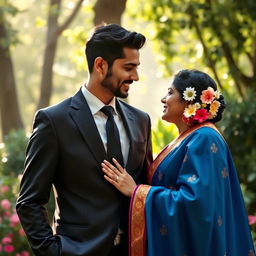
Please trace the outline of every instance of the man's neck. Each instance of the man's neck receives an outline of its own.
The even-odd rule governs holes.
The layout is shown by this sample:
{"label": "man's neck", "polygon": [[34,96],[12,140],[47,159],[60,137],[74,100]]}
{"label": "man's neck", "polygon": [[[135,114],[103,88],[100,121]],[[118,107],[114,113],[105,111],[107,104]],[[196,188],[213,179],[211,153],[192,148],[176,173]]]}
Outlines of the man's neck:
{"label": "man's neck", "polygon": [[108,105],[114,97],[109,91],[101,86],[101,85],[93,83],[90,83],[90,80],[88,83],[84,85],[87,89],[88,90],[106,105]]}

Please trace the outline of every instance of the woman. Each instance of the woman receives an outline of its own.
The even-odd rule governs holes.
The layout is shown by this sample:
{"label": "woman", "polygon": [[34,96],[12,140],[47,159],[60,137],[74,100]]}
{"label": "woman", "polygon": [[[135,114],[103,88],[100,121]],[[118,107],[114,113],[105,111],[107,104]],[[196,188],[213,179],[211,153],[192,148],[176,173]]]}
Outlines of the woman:
{"label": "woman", "polygon": [[115,167],[105,160],[102,165],[105,178],[125,195],[131,197],[130,210],[130,256],[137,256],[221,256],[254,256],[254,250],[246,213],[237,175],[231,155],[226,143],[214,124],[221,119],[225,105],[223,96],[218,92],[215,82],[205,73],[195,70],[182,70],[176,74],[167,95],[161,100],[164,106],[163,120],[175,124],[179,131],[179,136],[162,150],[151,166],[148,175],[150,185],[136,185],[131,177],[114,159]]}

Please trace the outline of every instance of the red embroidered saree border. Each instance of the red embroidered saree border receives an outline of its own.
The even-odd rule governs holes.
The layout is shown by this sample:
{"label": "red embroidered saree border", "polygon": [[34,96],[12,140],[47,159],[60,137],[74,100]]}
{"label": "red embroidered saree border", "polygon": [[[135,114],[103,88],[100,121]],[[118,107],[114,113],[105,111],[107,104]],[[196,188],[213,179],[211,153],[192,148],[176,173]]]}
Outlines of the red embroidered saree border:
{"label": "red embroidered saree border", "polygon": [[151,184],[152,178],[157,168],[165,157],[174,149],[178,146],[179,146],[182,141],[192,133],[197,130],[203,127],[207,127],[211,128],[215,130],[220,134],[218,130],[215,125],[209,122],[201,124],[199,124],[194,126],[188,130],[181,134],[163,149],[159,155],[156,158],[151,165],[148,172],[148,178],[149,184]]}
{"label": "red embroidered saree border", "polygon": [[152,186],[146,185],[139,185],[135,190],[132,197],[130,204],[130,208],[129,229],[129,256],[146,256],[146,245],[145,241],[146,233],[145,210],[145,203],[147,195],[151,187]]}

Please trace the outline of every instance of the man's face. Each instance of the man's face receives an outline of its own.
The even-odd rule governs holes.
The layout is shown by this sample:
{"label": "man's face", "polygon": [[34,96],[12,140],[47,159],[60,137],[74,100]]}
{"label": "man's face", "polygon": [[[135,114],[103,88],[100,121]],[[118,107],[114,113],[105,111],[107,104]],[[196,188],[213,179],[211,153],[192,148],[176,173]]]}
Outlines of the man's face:
{"label": "man's face", "polygon": [[108,69],[106,76],[104,78],[101,83],[102,86],[110,91],[114,96],[118,97],[125,98],[128,96],[128,92],[130,87],[130,84],[134,81],[138,81],[139,77],[137,71],[138,65],[140,64],[139,59],[139,52],[137,49],[127,48],[126,47],[123,49],[124,55],[125,57],[120,59],[116,59],[113,63],[112,67]]}

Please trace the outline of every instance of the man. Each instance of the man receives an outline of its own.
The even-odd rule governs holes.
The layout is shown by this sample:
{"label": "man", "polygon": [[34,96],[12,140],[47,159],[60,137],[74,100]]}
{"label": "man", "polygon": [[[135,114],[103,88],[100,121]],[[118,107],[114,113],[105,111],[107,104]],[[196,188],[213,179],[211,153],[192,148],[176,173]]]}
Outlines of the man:
{"label": "man", "polygon": [[[36,115],[32,133],[28,146],[20,193],[17,203],[17,212],[35,255],[42,256],[68,255],[99,256],[124,256],[128,254],[127,249],[128,238],[127,231],[129,200],[123,196],[104,179],[101,164],[104,159],[111,159],[112,155],[107,155],[109,150],[117,149],[117,146],[108,147],[109,136],[106,127],[108,116],[102,109],[105,105],[111,106],[115,124],[119,133],[119,144],[121,144],[121,160],[126,169],[133,177],[137,183],[143,182],[147,168],[152,160],[150,133],[150,120],[148,115],[115,98],[117,97],[126,98],[131,84],[139,79],[137,69],[139,63],[139,49],[145,44],[145,37],[138,33],[128,31],[118,25],[112,24],[97,28],[86,45],[86,55],[90,74],[88,82],[73,96],[56,105],[40,110]],[[53,227],[52,229],[49,223],[45,206],[49,199],[51,187],[53,187],[56,204]]]}

